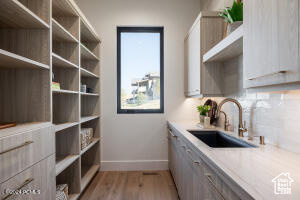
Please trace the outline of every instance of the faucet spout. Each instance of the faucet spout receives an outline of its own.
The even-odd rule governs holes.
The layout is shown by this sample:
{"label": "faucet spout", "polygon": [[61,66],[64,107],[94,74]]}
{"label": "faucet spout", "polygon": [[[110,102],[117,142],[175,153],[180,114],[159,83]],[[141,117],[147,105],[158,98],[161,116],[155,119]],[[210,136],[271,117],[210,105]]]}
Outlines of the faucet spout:
{"label": "faucet spout", "polygon": [[242,120],[243,122],[242,115],[242,107],[240,103],[235,99],[231,98],[227,98],[223,100],[219,103],[216,113],[216,117],[217,119],[220,115],[221,109],[224,104],[228,102],[232,102],[236,104],[239,110],[239,127],[238,131],[239,137],[243,137],[243,133],[246,132],[247,132],[247,130],[243,125]]}

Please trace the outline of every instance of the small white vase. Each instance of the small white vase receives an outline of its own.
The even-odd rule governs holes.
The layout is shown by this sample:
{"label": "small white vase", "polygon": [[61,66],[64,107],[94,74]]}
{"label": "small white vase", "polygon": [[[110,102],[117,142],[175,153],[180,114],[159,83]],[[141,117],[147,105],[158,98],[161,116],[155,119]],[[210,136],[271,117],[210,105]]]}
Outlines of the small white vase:
{"label": "small white vase", "polygon": [[200,125],[203,126],[204,124],[204,118],[207,116],[205,115],[199,115]]}
{"label": "small white vase", "polygon": [[203,127],[207,129],[210,128],[210,117],[207,117],[207,115],[204,119],[204,126]]}
{"label": "small white vase", "polygon": [[228,24],[227,29],[227,36],[230,34],[240,26],[243,24],[243,21],[238,21],[234,22],[230,24]]}

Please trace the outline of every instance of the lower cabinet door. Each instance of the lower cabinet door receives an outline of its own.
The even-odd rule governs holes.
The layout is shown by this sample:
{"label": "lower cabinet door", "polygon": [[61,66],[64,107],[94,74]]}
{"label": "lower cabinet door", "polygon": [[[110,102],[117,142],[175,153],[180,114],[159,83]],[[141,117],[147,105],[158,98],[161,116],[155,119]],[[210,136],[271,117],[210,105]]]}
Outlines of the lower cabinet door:
{"label": "lower cabinet door", "polygon": [[24,171],[18,174],[7,181],[1,184],[0,188],[1,200],[44,200],[54,200],[55,198],[55,156],[53,155],[36,164]]}

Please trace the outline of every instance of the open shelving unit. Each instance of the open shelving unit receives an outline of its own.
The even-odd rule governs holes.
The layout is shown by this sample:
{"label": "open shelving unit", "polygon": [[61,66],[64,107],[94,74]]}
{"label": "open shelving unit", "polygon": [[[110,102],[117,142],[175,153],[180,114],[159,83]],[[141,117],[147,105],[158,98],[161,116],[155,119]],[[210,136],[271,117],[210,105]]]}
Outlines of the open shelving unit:
{"label": "open shelving unit", "polygon": [[46,0],[34,1],[30,3],[26,3],[26,1],[16,0],[0,1],[0,88],[1,92],[0,105],[0,122],[12,122],[18,125],[15,127],[0,130],[0,136],[3,137],[45,127],[51,125],[51,106],[50,101],[51,97],[50,86],[50,46],[51,42],[50,33],[50,20],[51,16],[50,9],[50,2]]}
{"label": "open shelving unit", "polygon": [[[53,123],[56,124],[56,166],[57,184],[70,184],[69,199],[77,199],[100,168],[100,65],[99,61],[100,47],[100,39],[76,5],[72,0],[53,0],[52,5],[53,12],[52,25],[53,48],[52,55],[52,63],[53,81],[60,83],[60,89],[52,89],[52,109]],[[93,128],[94,135],[92,143],[83,149],[81,149],[80,140],[80,132],[81,128]],[[94,93],[81,92],[80,87],[83,83]],[[88,40],[92,38],[92,41]]]}
{"label": "open shelving unit", "polygon": [[[18,124],[14,127],[0,130],[0,137],[5,137],[47,127],[53,123],[55,141],[56,163],[55,169],[56,175],[56,184],[68,184],[70,194],[69,199],[77,199],[100,168],[100,65],[100,39],[88,21],[73,0],[2,0],[0,4],[0,88],[1,92],[0,105],[0,122],[13,122]],[[92,143],[85,148],[81,150],[80,139],[81,128],[93,128],[94,135]],[[90,93],[80,91],[81,83],[86,85]],[[60,83],[60,89],[52,89],[52,82]]]}
{"label": "open shelving unit", "polygon": [[40,4],[29,4],[32,5],[29,9],[28,7],[17,0],[11,0],[9,1],[0,1],[0,21],[1,26],[3,26],[11,28],[23,28],[28,29],[26,28],[42,29],[44,28],[49,29],[49,24],[50,14],[49,3],[47,5],[47,1],[41,0],[44,2]]}
{"label": "open shelving unit", "polygon": [[203,56],[203,61],[204,63],[211,62],[217,62],[221,61],[222,62],[230,59],[237,56],[241,55],[243,52],[243,25],[242,25],[234,31],[229,35],[217,44],[206,53]]}

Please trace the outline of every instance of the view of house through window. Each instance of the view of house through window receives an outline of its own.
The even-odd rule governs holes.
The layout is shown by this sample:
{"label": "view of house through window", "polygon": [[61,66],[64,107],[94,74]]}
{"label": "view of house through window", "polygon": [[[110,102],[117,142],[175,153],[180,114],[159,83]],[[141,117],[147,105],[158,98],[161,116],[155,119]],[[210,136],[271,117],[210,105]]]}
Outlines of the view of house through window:
{"label": "view of house through window", "polygon": [[151,27],[152,28],[138,27],[118,27],[118,103],[118,113],[130,113],[163,112],[163,44],[163,28]]}

